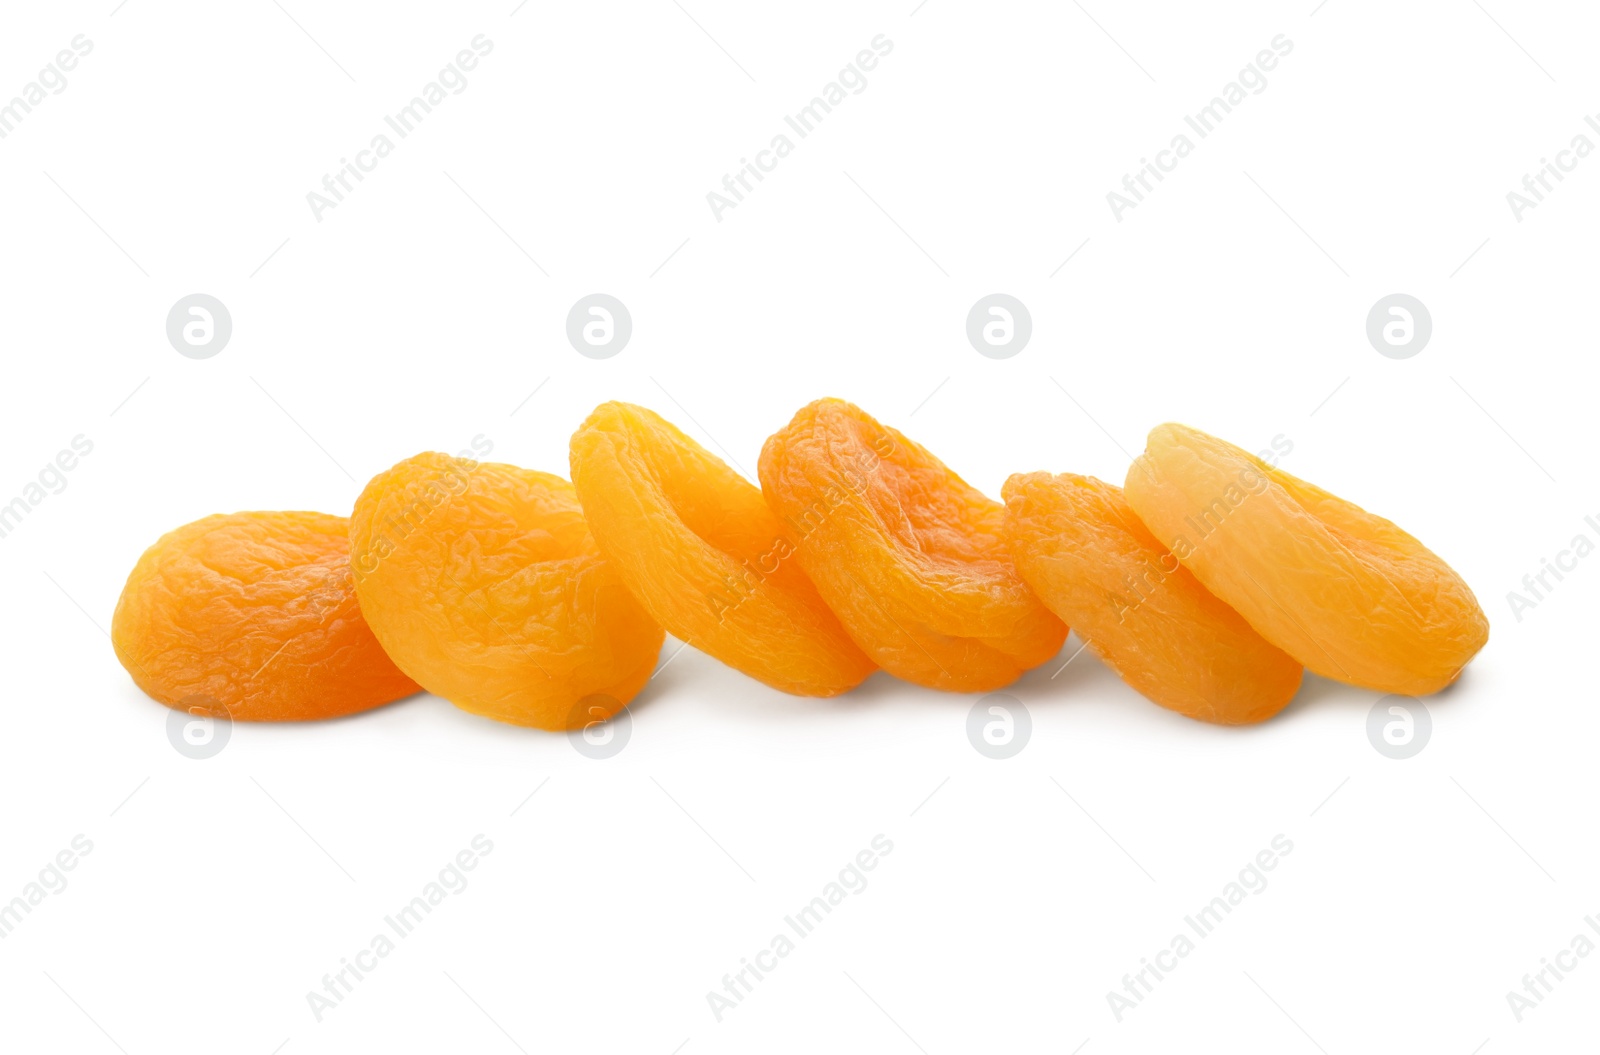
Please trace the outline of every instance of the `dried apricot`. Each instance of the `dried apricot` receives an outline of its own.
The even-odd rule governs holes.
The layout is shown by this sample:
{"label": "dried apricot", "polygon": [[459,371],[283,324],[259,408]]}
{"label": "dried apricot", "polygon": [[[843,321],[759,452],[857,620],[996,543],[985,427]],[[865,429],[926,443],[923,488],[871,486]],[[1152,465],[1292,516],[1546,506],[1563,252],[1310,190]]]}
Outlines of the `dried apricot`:
{"label": "dried apricot", "polygon": [[342,517],[312,512],[244,512],[205,517],[165,534],[142,555],[127,580],[112,619],[111,638],[119,660],[144,692],[164,704],[244,721],[280,721],[328,718],[369,709],[417,692],[419,688],[389,660],[363,618],[349,570],[348,522]]}
{"label": "dried apricot", "polygon": [[1449,685],[1488,639],[1488,623],[1469,586],[1440,558],[1394,524],[1273,467],[1248,452],[1198,430],[1167,423],[1150,432],[1146,450],[1130,468],[1125,487],[1128,502],[1147,526],[1210,591],[1239,612],[1261,635],[1318,674],[1381,692],[1422,696]]}
{"label": "dried apricot", "polygon": [[968,484],[925,449],[843,400],[822,398],[801,409],[786,427],[766,440],[758,468],[766,500],[795,537],[797,559],[854,640],[884,669],[913,683],[955,691],[983,691],[1003,686],[1058,652],[1068,630],[1020,579],[1002,538],[1003,507]]}
{"label": "dried apricot", "polygon": [[1071,624],[1085,645],[1148,699],[1189,717],[1228,725],[1258,722],[1277,714],[1294,696],[1302,679],[1302,666],[1256,633],[1243,618],[1211,593],[1161,545],[1129,507],[1120,488],[1089,476],[1034,473],[1012,475],[1004,485],[1006,537],[1020,574],[1054,613]]}
{"label": "dried apricot", "polygon": [[648,681],[664,635],[629,593],[595,545],[571,484],[559,477],[512,466],[424,452],[373,477],[357,500],[350,524],[352,567],[363,612],[391,658],[422,686],[467,711],[511,723],[554,730],[580,727],[618,712]]}
{"label": "dried apricot", "polygon": [[755,486],[664,419],[642,407],[614,401],[600,405],[571,437],[571,470],[585,514],[603,552],[645,608],[674,635],[748,675],[787,693],[828,697],[849,690],[873,672],[873,664],[851,640],[792,556],[794,544]]}

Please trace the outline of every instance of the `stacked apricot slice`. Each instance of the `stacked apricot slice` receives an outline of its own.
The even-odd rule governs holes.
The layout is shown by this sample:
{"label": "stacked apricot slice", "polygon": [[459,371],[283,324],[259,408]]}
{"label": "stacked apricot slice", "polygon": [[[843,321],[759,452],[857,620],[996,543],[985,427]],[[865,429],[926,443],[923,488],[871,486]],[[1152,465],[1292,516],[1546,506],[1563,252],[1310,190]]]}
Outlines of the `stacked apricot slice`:
{"label": "stacked apricot slice", "polygon": [[1002,537],[1003,507],[965,482],[931,453],[844,400],[822,399],[803,407],[789,424],[766,441],[758,466],[766,499],[796,535],[796,558],[854,639],[882,668],[910,682],[935,688],[972,692],[1002,687],[1058,652],[1068,628],[1053,616],[1020,578]]}
{"label": "stacked apricot slice", "polygon": [[1129,505],[1206,588],[1240,613],[1259,633],[1317,674],[1381,692],[1414,695],[1432,694],[1453,682],[1488,639],[1488,622],[1468,585],[1441,559],[1393,523],[1267,464],[1240,448],[1195,429],[1168,423],[1150,432],[1146,450],[1129,470],[1126,486]]}
{"label": "stacked apricot slice", "polygon": [[791,558],[795,544],[755,487],[681,431],[646,408],[607,402],[596,409],[571,438],[571,472],[592,531],[624,582],[654,618],[676,636],[741,671],[783,691],[806,696],[834,696],[856,686],[874,670],[873,662],[854,644],[816,588]]}
{"label": "stacked apricot slice", "polygon": [[314,513],[247,513],[208,517],[163,536],[133,568],[113,617],[113,647],[139,688],[167,705],[262,721],[332,717],[375,707],[423,688],[479,716],[551,730],[576,730],[617,715],[650,682],[666,631],[770,687],[803,697],[845,694],[878,669],[915,684],[956,692],[990,692],[1057,655],[1072,625],[1088,647],[1149,700],[1187,717],[1224,725],[1262,722],[1295,697],[1305,670],[1383,693],[1422,695],[1450,685],[1487,640],[1488,622],[1467,584],[1439,557],[1398,527],[1204,432],[1171,423],[1154,429],[1121,488],[1084,475],[1013,474],[997,503],[909,438],[841,399],[820,399],[802,408],[761,449],[758,486],[651,410],[622,402],[599,405],[569,442],[571,480],[514,466],[424,452],[376,475],[358,496],[350,519]]}
{"label": "stacked apricot slice", "polygon": [[1204,587],[1133,513],[1119,488],[1090,477],[1035,473],[1013,475],[1004,486],[1007,537],[1022,575],[1054,613],[1070,623],[1089,648],[1136,689],[1156,703],[1193,718],[1224,724],[1256,723],[1277,713],[1293,698],[1302,680],[1301,665],[1255,632],[1245,620]]}

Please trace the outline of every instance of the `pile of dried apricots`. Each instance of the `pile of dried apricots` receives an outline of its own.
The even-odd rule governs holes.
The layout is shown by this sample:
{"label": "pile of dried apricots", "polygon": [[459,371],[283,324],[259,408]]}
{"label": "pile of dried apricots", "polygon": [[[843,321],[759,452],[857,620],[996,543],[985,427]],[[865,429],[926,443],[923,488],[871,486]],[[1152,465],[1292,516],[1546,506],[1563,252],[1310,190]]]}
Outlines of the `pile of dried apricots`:
{"label": "pile of dried apricots", "polygon": [[477,715],[548,730],[578,729],[620,711],[650,680],[666,632],[779,691],[818,698],[845,693],[879,669],[918,685],[955,692],[994,691],[1058,654],[1071,626],[1097,655],[1147,699],[1192,718],[1223,724],[1257,723],[1279,712],[1297,692],[1304,670],[1379,692],[1422,696],[1449,685],[1487,640],[1488,622],[1466,583],[1443,561],[1402,529],[1212,436],[1177,424],[1156,427],[1121,488],[1087,476],[1013,474],[997,503],[969,485],[926,449],[847,402],[831,398],[809,403],[763,445],[758,487],[651,410],[615,401],[597,407],[570,440],[571,478],[436,453],[417,454],[372,478],[347,518],[309,512],[250,512],[207,517],[162,536],[136,563],[114,613],[112,639],[118,657],[143,692],[170,706],[244,720],[300,720],[349,715],[426,689]]}

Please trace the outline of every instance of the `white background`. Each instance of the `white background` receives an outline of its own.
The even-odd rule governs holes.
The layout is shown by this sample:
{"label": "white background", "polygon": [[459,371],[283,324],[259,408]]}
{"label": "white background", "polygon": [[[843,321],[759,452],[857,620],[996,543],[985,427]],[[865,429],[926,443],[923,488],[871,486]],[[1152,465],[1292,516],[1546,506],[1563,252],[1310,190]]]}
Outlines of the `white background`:
{"label": "white background", "polygon": [[[1505,598],[1600,513],[1592,470],[1594,253],[1600,160],[1588,159],[1519,223],[1505,197],[1600,112],[1593,13],[1578,3],[1328,1],[1324,4],[883,3],[369,4],[107,0],[11,10],[0,38],[0,97],[18,90],[80,32],[94,50],[0,145],[6,386],[0,503],[16,496],[79,433],[94,449],[0,546],[8,691],[0,753],[0,900],[10,900],[80,832],[94,850],[0,945],[6,1047],[87,1052],[674,1051],[1547,1052],[1593,1045],[1600,956],[1589,957],[1519,1024],[1505,999],[1600,913],[1593,791],[1595,590],[1600,559],[1588,559],[1518,621]],[[1255,449],[1281,433],[1295,445],[1283,467],[1396,520],[1460,569],[1490,614],[1492,640],[1456,687],[1431,701],[1433,739],[1415,759],[1383,758],[1364,732],[1375,694],[1310,678],[1293,706],[1262,728],[1216,729],[1161,711],[1085,654],[1053,678],[1078,643],[1010,689],[1031,711],[1033,740],[1009,762],[981,757],[964,734],[973,696],[941,696],[879,676],[836,701],[786,698],[690,649],[670,661],[633,705],[632,741],[610,761],[582,758],[564,736],[497,725],[427,696],[326,725],[238,726],[218,757],[194,762],[168,744],[165,710],[134,689],[103,635],[128,569],[162,531],[214,511],[283,508],[346,512],[365,479],[407,455],[492,439],[493,458],[565,474],[567,436],[605,398],[649,404],[749,472],[762,442],[806,400],[848,397],[925,444],[992,496],[1014,470],[1079,471],[1119,482],[1150,426],[1181,420]],[[494,52],[336,209],[315,220],[305,197],[479,33]],[[319,1024],[305,1000],[480,832],[495,848],[454,895]],[[1294,50],[1144,203],[1115,221],[1105,197],[1280,33]],[[880,832],[895,844],[869,880],[719,1023],[705,1000]],[[705,198],[880,33],[894,51],[740,206],[715,220]],[[1295,847],[1254,894],[1119,1023],[1106,1000],[1280,832]],[[628,304],[635,334],[616,358],[590,361],[565,341],[567,309],[596,290]],[[999,290],[1031,307],[1033,340],[1004,362],[978,356],[963,332],[969,307]],[[168,308],[195,291],[226,302],[235,332],[216,358],[183,359],[164,336]],[[1434,337],[1414,359],[1380,357],[1363,332],[1373,302],[1398,291],[1427,303]]]}

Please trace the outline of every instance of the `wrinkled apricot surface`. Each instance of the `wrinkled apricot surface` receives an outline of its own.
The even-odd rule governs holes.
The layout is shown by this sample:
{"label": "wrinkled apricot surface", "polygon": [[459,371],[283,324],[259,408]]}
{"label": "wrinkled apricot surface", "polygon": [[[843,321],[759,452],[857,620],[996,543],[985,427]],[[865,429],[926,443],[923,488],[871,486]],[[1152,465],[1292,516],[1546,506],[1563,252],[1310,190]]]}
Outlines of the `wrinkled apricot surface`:
{"label": "wrinkled apricot surface", "polygon": [[627,704],[649,679],[664,636],[600,555],[571,485],[560,477],[510,466],[424,452],[372,478],[358,499],[350,521],[351,560],[362,610],[393,661],[423,687],[468,711],[511,723],[553,730],[577,728],[610,716]]}
{"label": "wrinkled apricot surface", "polygon": [[571,472],[586,516],[603,553],[645,608],[671,633],[725,663],[781,691],[808,696],[832,696],[856,686],[875,668],[849,637],[792,556],[792,540],[751,483],[664,419],[643,407],[613,402],[600,405],[573,435],[570,446]]}
{"label": "wrinkled apricot surface", "polygon": [[351,581],[346,518],[319,513],[273,511],[208,516],[165,534],[141,556],[126,582],[112,619],[111,638],[118,658],[144,693],[171,707],[244,721],[279,721],[327,718],[366,710],[417,692],[419,687],[390,662],[362,616]]}
{"label": "wrinkled apricot surface", "polygon": [[1302,665],[1258,635],[1243,618],[1207,590],[1150,532],[1127,504],[1120,488],[1088,476],[1035,473],[1012,475],[1004,486],[1006,538],[1021,575],[1052,611],[1069,623],[1092,651],[1148,699],[1190,717],[1226,725],[1260,722],[1279,712],[1294,696],[1302,679]]}
{"label": "wrinkled apricot surface", "polygon": [[797,559],[855,641],[882,667],[904,680],[939,689],[976,692],[1002,687],[1058,652],[1068,630],[1020,579],[1002,537],[1003,508],[968,484],[925,449],[843,400],[821,399],[806,406],[764,445],[759,465],[763,494],[795,539]]}
{"label": "wrinkled apricot surface", "polygon": [[1271,466],[1245,451],[1198,430],[1167,423],[1150,432],[1146,450],[1128,470],[1126,499],[1146,525],[1210,591],[1239,612],[1261,635],[1318,674],[1381,692],[1421,696],[1453,682],[1488,637],[1488,622],[1469,587],[1444,561],[1394,524]]}

